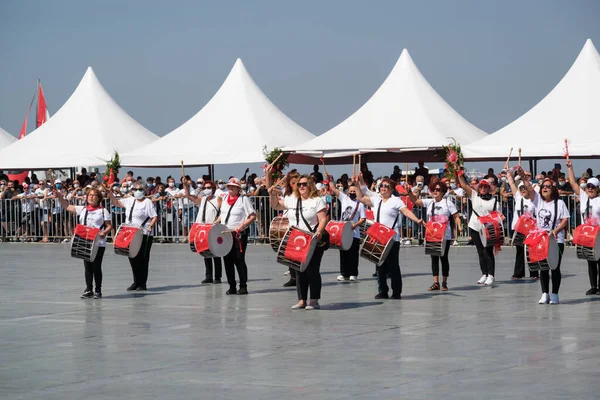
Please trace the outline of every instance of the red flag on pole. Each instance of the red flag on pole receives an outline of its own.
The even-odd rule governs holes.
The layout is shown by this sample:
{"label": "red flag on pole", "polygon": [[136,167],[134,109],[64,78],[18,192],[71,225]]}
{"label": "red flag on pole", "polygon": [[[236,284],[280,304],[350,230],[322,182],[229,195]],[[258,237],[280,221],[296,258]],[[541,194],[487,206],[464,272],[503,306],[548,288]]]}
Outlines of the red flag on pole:
{"label": "red flag on pole", "polygon": [[38,95],[37,112],[36,124],[36,128],[40,127],[43,124],[50,118],[46,103],[45,97],[42,89],[41,82],[38,81],[38,92],[37,90]]}
{"label": "red flag on pole", "polygon": [[25,137],[27,133],[27,129],[28,117],[31,110],[31,108],[36,97],[36,93],[34,93],[34,95],[31,101],[23,124],[19,135],[18,140],[20,140],[24,137]]}
{"label": "red flag on pole", "polygon": [[111,167],[108,180],[107,184],[108,186],[112,185],[115,181],[116,178],[112,168]]}

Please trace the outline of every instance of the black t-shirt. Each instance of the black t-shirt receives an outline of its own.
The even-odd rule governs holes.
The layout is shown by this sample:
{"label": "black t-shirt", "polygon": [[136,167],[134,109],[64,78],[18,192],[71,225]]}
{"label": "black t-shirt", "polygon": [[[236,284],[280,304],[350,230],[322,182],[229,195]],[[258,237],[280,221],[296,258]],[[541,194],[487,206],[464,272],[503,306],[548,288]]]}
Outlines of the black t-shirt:
{"label": "black t-shirt", "polygon": [[314,178],[315,176],[316,183],[321,183],[324,179],[324,178],[321,172],[313,172]]}
{"label": "black t-shirt", "polygon": [[401,178],[401,173],[393,173],[390,177],[394,182],[398,182]]}
{"label": "black t-shirt", "polygon": [[269,193],[267,189],[263,186],[261,186],[256,194],[256,196],[265,197],[269,197]]}

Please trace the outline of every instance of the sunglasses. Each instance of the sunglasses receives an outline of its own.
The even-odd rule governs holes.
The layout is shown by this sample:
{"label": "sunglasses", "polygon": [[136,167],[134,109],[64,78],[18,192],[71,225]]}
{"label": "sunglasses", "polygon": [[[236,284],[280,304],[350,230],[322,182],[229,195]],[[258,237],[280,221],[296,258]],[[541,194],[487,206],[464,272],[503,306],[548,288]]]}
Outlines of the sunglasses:
{"label": "sunglasses", "polygon": [[384,188],[388,189],[392,187],[388,184],[383,184],[379,186],[381,187],[379,188]]}
{"label": "sunglasses", "polygon": [[143,193],[144,189],[142,188],[133,188],[132,191],[142,191]]}
{"label": "sunglasses", "polygon": [[435,188],[431,191],[436,192],[441,192],[441,188],[437,187],[439,188]]}
{"label": "sunglasses", "polygon": [[545,184],[547,185],[542,185],[542,189],[551,189],[552,187],[552,185],[549,185]]}
{"label": "sunglasses", "polygon": [[587,189],[591,189],[593,190],[597,189],[597,186],[594,185],[590,183],[591,184],[587,184],[586,187]]}
{"label": "sunglasses", "polygon": [[308,182],[298,182],[297,185],[299,187],[306,187],[308,186]]}

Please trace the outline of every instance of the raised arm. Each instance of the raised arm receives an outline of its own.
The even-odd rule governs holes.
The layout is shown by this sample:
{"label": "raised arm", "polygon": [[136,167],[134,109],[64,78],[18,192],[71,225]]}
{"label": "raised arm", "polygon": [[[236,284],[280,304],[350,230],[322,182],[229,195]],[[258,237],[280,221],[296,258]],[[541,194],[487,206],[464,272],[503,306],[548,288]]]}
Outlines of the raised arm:
{"label": "raised arm", "polygon": [[417,223],[417,224],[423,224],[423,220],[417,217],[416,216],[413,212],[408,209],[408,207],[402,207],[400,210],[400,212],[408,218]]}
{"label": "raised arm", "polygon": [[69,212],[74,213],[76,213],[76,208],[74,205],[70,205],[68,201],[65,199],[60,191],[56,191],[56,197],[59,202],[60,203],[62,208]]}
{"label": "raised arm", "polygon": [[186,198],[191,201],[198,205],[200,205],[200,204],[202,200],[202,196],[198,196],[190,194],[190,185],[186,184],[183,185],[184,189],[184,192],[183,197]]}
{"label": "raised arm", "polygon": [[121,208],[125,208],[119,199],[116,198],[112,192],[113,191],[108,191],[107,194],[110,200],[111,204],[117,207]]}
{"label": "raised arm", "polygon": [[524,184],[528,192],[530,200],[534,200],[536,193],[533,187],[527,177],[525,173],[521,167],[518,167],[517,172],[521,177]]}
{"label": "raised arm", "polygon": [[280,211],[284,211],[286,208],[283,199],[280,198],[277,193],[278,189],[278,188],[273,186],[268,189],[270,197],[270,207],[276,210]]}
{"label": "raised arm", "polygon": [[472,193],[472,189],[464,177],[464,173],[460,174],[458,174],[458,180],[459,184],[463,190],[464,190],[468,197],[471,197]]}
{"label": "raised arm", "polygon": [[508,182],[511,189],[512,193],[518,193],[518,189],[515,183],[513,175],[510,171],[507,171],[507,182]]}
{"label": "raised arm", "polygon": [[576,179],[572,163],[572,161],[567,159],[566,164],[568,171],[568,179],[571,186],[571,187],[576,195],[579,196],[580,194],[581,189]]}
{"label": "raised arm", "polygon": [[366,206],[372,207],[371,206],[373,205],[370,197],[364,194],[363,193],[363,187],[361,184],[359,187],[359,190],[356,191],[357,196],[357,200],[359,201]]}
{"label": "raised arm", "polygon": [[423,203],[422,199],[418,199],[410,189],[407,191],[408,196],[415,206],[422,207],[423,207]]}

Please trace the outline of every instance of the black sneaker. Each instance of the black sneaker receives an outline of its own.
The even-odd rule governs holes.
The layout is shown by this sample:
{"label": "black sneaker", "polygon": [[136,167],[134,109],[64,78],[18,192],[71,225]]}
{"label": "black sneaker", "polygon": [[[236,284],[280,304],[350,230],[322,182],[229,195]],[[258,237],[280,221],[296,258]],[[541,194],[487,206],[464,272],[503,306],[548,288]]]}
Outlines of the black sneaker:
{"label": "black sneaker", "polygon": [[395,299],[397,300],[401,299],[401,294],[399,293],[393,293],[391,297],[391,299]]}
{"label": "black sneaker", "polygon": [[379,293],[373,298],[378,299],[388,299],[389,297],[388,293]]}
{"label": "black sneaker", "polygon": [[94,294],[93,298],[96,299],[101,299],[102,297],[102,293],[98,291],[97,290]]}
{"label": "black sneaker", "polygon": [[125,290],[129,291],[133,291],[137,289],[138,287],[138,286],[135,282],[133,283]]}
{"label": "black sneaker", "polygon": [[202,282],[201,280],[201,284],[204,284],[213,283],[213,279],[211,278],[208,278],[204,279]]}
{"label": "black sneaker", "polygon": [[236,293],[239,295],[247,295],[248,293],[248,292],[247,288],[243,287],[245,288],[240,288],[238,292]]}
{"label": "black sneaker", "polygon": [[136,291],[146,291],[147,289],[148,288],[144,285],[145,286],[141,286],[141,285],[137,287]]}
{"label": "black sneaker", "polygon": [[214,284],[220,284],[222,283],[221,279],[214,279],[213,285]]}
{"label": "black sneaker", "polygon": [[586,295],[591,295],[598,294],[598,289],[594,287],[590,288],[586,293]]}
{"label": "black sneaker", "polygon": [[81,296],[82,299],[90,299],[94,297],[93,292],[90,290],[86,290]]}
{"label": "black sneaker", "polygon": [[283,283],[283,287],[296,287],[296,280],[294,279],[290,279],[289,281],[284,284]]}
{"label": "black sneaker", "polygon": [[237,294],[237,290],[234,288],[230,288],[226,293],[226,295],[233,295]]}

